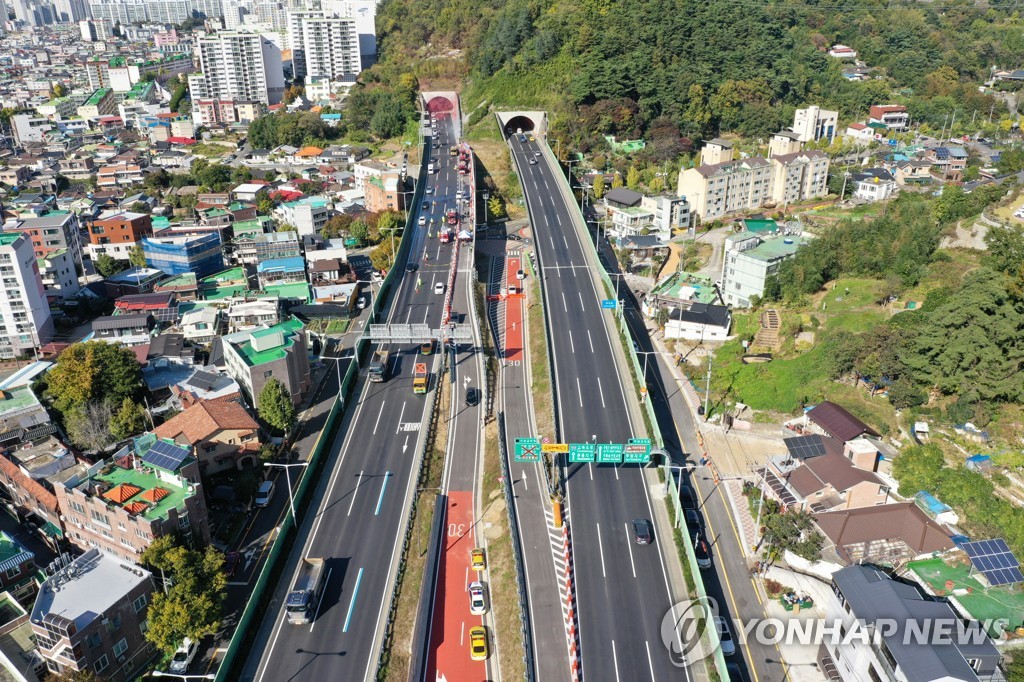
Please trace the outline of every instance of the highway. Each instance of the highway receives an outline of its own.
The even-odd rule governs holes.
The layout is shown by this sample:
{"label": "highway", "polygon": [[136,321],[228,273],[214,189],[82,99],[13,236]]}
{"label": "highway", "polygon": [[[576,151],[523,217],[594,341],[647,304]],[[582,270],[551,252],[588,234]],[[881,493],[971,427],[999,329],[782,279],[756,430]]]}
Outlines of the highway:
{"label": "highway", "polygon": [[[450,372],[445,378],[451,387],[451,403],[444,417],[449,427],[442,489],[448,500],[445,522],[444,547],[439,556],[437,587],[432,605],[428,663],[423,679],[427,682],[443,679],[473,681],[491,679],[490,671],[497,668],[491,614],[475,615],[470,613],[469,584],[477,579],[487,585],[486,570],[478,573],[471,568],[471,550],[476,547],[486,548],[486,541],[479,523],[481,516],[480,483],[483,461],[483,412],[485,405],[479,324],[471,312],[473,292],[474,249],[472,241],[461,245],[452,303],[452,319],[473,326],[474,342],[458,344]],[[483,662],[470,660],[469,629],[485,624],[490,634],[490,659]],[[463,215],[469,202],[460,202],[460,229],[475,230],[468,215]],[[473,189],[467,182],[460,185],[466,197],[474,197]],[[439,151],[447,156],[447,147]]]}
{"label": "highway", "polygon": [[[657,528],[652,545],[635,545],[630,522],[638,517],[654,521],[648,479],[637,465],[573,465],[566,469],[569,519],[572,534],[583,678],[593,681],[692,679],[690,670],[673,666],[659,632],[663,618],[684,595],[666,567],[665,554],[676,552],[669,529]],[[629,438],[645,436],[641,423],[632,423],[626,392],[617,365],[615,342],[601,315],[612,315],[613,311],[602,311],[600,301],[606,297],[596,286],[572,214],[559,189],[558,169],[550,167],[542,154],[534,166],[527,161],[541,151],[543,142],[520,142],[512,135],[510,143],[528,206],[545,289],[545,305],[550,321],[558,415],[562,442],[625,443]]]}
{"label": "highway", "polygon": [[[426,395],[412,393],[413,364],[427,359],[435,372],[440,356],[420,357],[418,345],[391,346],[388,381],[370,384],[363,376],[353,398],[357,403],[333,441],[326,470],[314,493],[315,503],[301,525],[295,547],[303,551],[292,551],[242,679],[260,682],[282,682],[288,680],[361,680],[374,678],[401,547],[402,534],[415,484],[412,474],[426,430],[421,427],[436,386],[436,374],[432,374],[430,390]],[[409,262],[419,269],[405,274],[383,317],[393,323],[427,323],[436,329],[441,322],[443,296],[434,293],[435,282],[446,282],[449,269],[442,246],[427,237],[427,227],[416,227]],[[305,625],[288,624],[284,618],[283,601],[296,573],[300,556],[322,557],[326,560],[327,582],[313,622]],[[426,201],[437,201],[437,208],[424,214],[439,216],[443,202],[453,202],[457,181],[453,160],[435,151],[441,170],[426,177]],[[444,150],[454,137],[453,121],[439,116],[437,141]]]}

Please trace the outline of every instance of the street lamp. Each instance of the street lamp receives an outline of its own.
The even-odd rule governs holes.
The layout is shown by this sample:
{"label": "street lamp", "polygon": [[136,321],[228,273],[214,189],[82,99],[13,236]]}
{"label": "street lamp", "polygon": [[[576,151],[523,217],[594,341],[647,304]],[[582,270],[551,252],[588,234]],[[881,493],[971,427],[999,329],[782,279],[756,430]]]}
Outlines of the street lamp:
{"label": "street lamp", "polygon": [[488,210],[488,204],[490,196],[489,191],[485,190],[482,193],[483,202],[485,218],[483,225],[486,226],[489,221]]}
{"label": "street lamp", "polygon": [[171,677],[186,680],[216,680],[216,675],[212,673],[202,674],[181,674],[154,670],[150,673],[152,677]]}
{"label": "street lamp", "polygon": [[647,381],[648,367],[649,356],[655,354],[675,357],[673,353],[666,351],[642,351],[636,350],[635,354],[644,356],[644,380],[645,386]]}
{"label": "street lamp", "polygon": [[274,467],[280,467],[285,469],[288,489],[290,506],[293,520],[296,520],[296,515],[294,505],[293,493],[290,480],[290,467],[306,467],[310,464],[307,460],[306,462],[291,463],[287,464],[279,463],[265,462],[263,466]]}

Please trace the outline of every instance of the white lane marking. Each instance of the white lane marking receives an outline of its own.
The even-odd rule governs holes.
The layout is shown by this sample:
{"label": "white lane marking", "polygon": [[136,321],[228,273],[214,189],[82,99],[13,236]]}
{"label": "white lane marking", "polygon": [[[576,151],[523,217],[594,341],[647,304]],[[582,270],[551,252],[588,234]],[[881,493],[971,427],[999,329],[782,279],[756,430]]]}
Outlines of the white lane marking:
{"label": "white lane marking", "polygon": [[563,292],[562,291],[561,295],[563,302],[563,308],[566,313],[567,313],[567,305],[566,300]]}
{"label": "white lane marking", "polygon": [[582,392],[579,378],[577,377],[576,379],[577,383],[578,395],[581,408],[582,406],[583,408],[582,393]]}
{"label": "white lane marking", "polygon": [[633,543],[628,522],[624,524],[626,532],[627,540],[627,544],[629,552],[630,560],[633,575],[634,579],[636,576],[635,566],[632,548]]}
{"label": "white lane marking", "polygon": [[468,592],[469,580],[469,567],[467,566],[465,570],[464,585],[464,591]]}
{"label": "white lane marking", "polygon": [[331,577],[332,568],[329,568],[324,580],[324,586],[321,592],[313,620],[310,627],[310,632],[312,632],[319,614],[323,599],[325,593]]}
{"label": "white lane marking", "polygon": [[603,388],[602,386],[600,377],[598,377],[599,391],[599,392],[601,399],[602,404],[602,408],[606,408],[605,399],[603,393]]}
{"label": "white lane marking", "polygon": [[377,418],[373,432],[374,435],[376,435],[378,426],[383,412],[386,401],[382,401],[381,408]]}
{"label": "white lane marking", "polygon": [[587,332],[589,342],[590,344],[591,352],[594,353],[595,351],[590,331],[589,332],[589,328]]}
{"label": "white lane marking", "polygon": [[615,641],[611,640],[612,651],[613,655],[613,662],[615,670],[615,677],[618,682],[620,679],[619,675],[617,657],[615,645]]}
{"label": "white lane marking", "polygon": [[552,248],[553,251],[555,247],[553,240],[553,239],[550,234],[549,236],[549,240],[551,244]]}
{"label": "white lane marking", "polygon": [[651,678],[653,682],[657,682],[650,650],[649,641],[645,640],[645,644],[649,666],[651,673]]}
{"label": "white lane marking", "polygon": [[401,431],[403,422],[404,412],[406,405],[404,401],[401,410],[397,428],[396,429],[396,435]]}
{"label": "white lane marking", "polygon": [[460,635],[460,646],[464,646],[465,624],[464,620],[461,624]]}
{"label": "white lane marking", "polygon": [[597,525],[596,523],[598,541],[599,545],[599,552],[601,560],[602,573],[602,577],[607,577],[606,575],[605,562],[603,554],[603,544],[602,542],[599,522]]}
{"label": "white lane marking", "polygon": [[562,234],[563,240],[563,241],[567,250],[569,249],[567,241],[565,234],[564,233]]}
{"label": "white lane marking", "polygon": [[575,354],[575,350],[574,343],[572,337],[571,330],[568,334],[570,342],[571,350],[572,353]]}
{"label": "white lane marking", "polygon": [[587,466],[590,477],[590,480],[592,481],[594,480],[593,471],[593,464],[588,462]]}
{"label": "white lane marking", "polygon": [[375,516],[379,514],[382,504],[390,473],[386,471],[385,473],[383,482],[375,512]]}
{"label": "white lane marking", "polygon": [[361,483],[361,478],[363,474],[363,470],[361,470],[357,476],[357,482],[353,492],[349,507],[346,515],[350,517],[356,496]]}
{"label": "white lane marking", "polygon": [[582,295],[580,291],[578,291],[578,294],[581,306],[581,311],[584,307],[584,303],[582,297]]}

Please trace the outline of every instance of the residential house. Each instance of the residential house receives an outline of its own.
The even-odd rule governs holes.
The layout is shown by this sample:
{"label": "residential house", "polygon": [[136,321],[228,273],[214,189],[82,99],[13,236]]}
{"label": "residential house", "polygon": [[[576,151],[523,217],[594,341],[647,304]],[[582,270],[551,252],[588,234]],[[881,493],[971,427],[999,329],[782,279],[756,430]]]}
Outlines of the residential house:
{"label": "residential house", "polygon": [[900,162],[896,165],[893,174],[895,180],[898,186],[902,187],[910,185],[922,185],[931,183],[933,179],[931,172],[932,163],[924,159],[914,159]]}
{"label": "residential house", "polygon": [[36,217],[10,219],[2,225],[2,231],[6,233],[27,233],[30,237],[36,258],[42,258],[52,253],[65,250],[70,253],[72,261],[79,266],[82,262],[82,250],[79,218],[74,212],[50,211]]}
{"label": "residential house", "polygon": [[257,262],[286,258],[301,257],[299,234],[294,231],[286,231],[256,235],[253,241]]}
{"label": "residential house", "polygon": [[30,593],[35,586],[35,577],[37,570],[35,554],[29,550],[20,542],[6,532],[0,531],[0,586],[0,590],[7,592],[21,592],[27,587]]}
{"label": "residential house", "polygon": [[888,171],[882,168],[870,168],[851,174],[850,180],[854,186],[853,196],[864,201],[871,202],[889,199],[898,192],[898,186],[895,179]]}
{"label": "residential house", "polygon": [[147,313],[152,315],[158,324],[172,324],[178,320],[178,304],[176,294],[172,292],[152,292],[154,293],[132,294],[119,297],[115,302],[115,314],[120,315],[128,314]]}
{"label": "residential house", "polygon": [[243,267],[236,267],[202,278],[199,283],[199,298],[208,301],[240,297],[244,297],[249,288],[247,276]]}
{"label": "residential house", "polygon": [[97,173],[97,186],[101,188],[122,187],[127,187],[142,183],[145,176],[141,166],[135,163],[120,162],[100,167]]}
{"label": "residential house", "polygon": [[724,341],[728,339],[731,323],[731,311],[726,306],[693,302],[688,306],[682,306],[671,308],[668,312],[668,318],[664,326],[664,335],[666,339],[684,339],[702,342]]}
{"label": "residential house", "polygon": [[794,122],[791,130],[797,134],[799,140],[804,143],[826,139],[830,143],[834,141],[838,128],[838,111],[825,110],[814,105],[803,109],[797,109],[794,115]]}
{"label": "residential house", "polygon": [[195,273],[188,272],[162,281],[155,285],[153,291],[156,293],[174,293],[179,302],[195,301],[197,297],[198,287],[198,281]]}
{"label": "residential house", "polygon": [[797,509],[818,513],[830,510],[858,508],[885,504],[891,501],[891,492],[887,483],[872,471],[855,466],[852,460],[842,455],[826,454],[797,463],[787,456],[769,457],[763,473],[765,492],[778,501],[787,509]]}
{"label": "residential house", "polygon": [[296,201],[282,204],[275,209],[275,213],[281,223],[293,226],[299,236],[318,234],[330,218],[332,210],[330,203],[322,197],[304,197]]}
{"label": "residential house", "polygon": [[224,374],[197,369],[186,379],[171,387],[172,397],[172,402],[179,411],[201,402],[233,401],[237,402],[241,400],[241,393],[239,384],[232,378]]}
{"label": "residential house", "polygon": [[153,268],[132,267],[104,280],[104,289],[108,298],[116,299],[122,296],[152,292],[158,283],[167,279],[167,275],[161,271]]}
{"label": "residential house", "polygon": [[[833,599],[825,606],[826,622],[839,624],[839,632],[849,634],[856,630],[858,635],[822,638],[828,657],[827,666],[844,682],[861,682],[865,680],[904,680],[916,682],[981,681],[995,682],[1004,679],[999,670],[1000,653],[976,621],[967,621],[947,602],[924,594],[914,585],[891,577],[878,568],[865,565],[851,565],[832,574]],[[948,633],[944,636],[934,636],[939,631]]]}
{"label": "residential house", "polygon": [[883,125],[890,130],[898,132],[906,130],[909,126],[910,115],[905,106],[899,105],[872,105],[869,110],[869,123],[878,123]]}
{"label": "residential house", "polygon": [[259,426],[240,403],[228,401],[197,402],[158,427],[154,432],[160,439],[170,439],[182,446],[193,448],[202,472],[207,475],[233,470],[240,470],[257,467],[260,442],[258,435]]}
{"label": "residential house", "polygon": [[865,436],[879,436],[878,432],[851,414],[844,408],[834,403],[828,401],[824,401],[807,411],[799,421],[808,432],[817,432],[826,434],[844,442],[850,441]]}
{"label": "residential house", "polygon": [[273,326],[281,321],[279,301],[271,299],[259,299],[257,300],[232,303],[227,311],[228,329],[229,333],[250,330],[264,326]]}
{"label": "residential house", "polygon": [[946,182],[960,182],[967,165],[968,153],[960,146],[945,146],[929,149],[924,159],[932,164],[931,173],[940,180]]}
{"label": "residential house", "polygon": [[828,51],[829,56],[839,59],[856,59],[858,53],[853,48],[840,44],[835,44]]}
{"label": "residential house", "polygon": [[[16,437],[5,442],[0,460],[0,485],[6,494],[0,501],[12,517],[38,527],[42,538],[53,548],[57,548],[64,535],[64,529],[54,491],[55,485],[85,468],[75,458],[67,446],[50,433],[31,437]],[[46,424],[33,430],[18,429],[14,432],[20,434],[51,432],[56,430],[52,424]]]}
{"label": "residential house", "polygon": [[782,262],[795,256],[796,252],[807,242],[807,238],[794,235],[768,236],[745,231],[730,235],[725,240],[720,292],[725,304],[740,308],[749,307],[753,296],[763,297],[765,284],[768,278],[778,272]]}
{"label": "residential house", "polygon": [[844,136],[858,145],[867,145],[872,143],[878,139],[878,135],[875,128],[873,128],[864,123],[856,122],[848,125],[844,134]]}
{"label": "residential house", "polygon": [[931,519],[912,502],[900,502],[875,506],[829,511],[814,515],[814,520],[823,534],[831,541],[839,558],[846,564],[865,563],[888,564],[900,563],[935,553],[948,551],[954,547],[950,534],[942,525]]}
{"label": "residential house", "polygon": [[29,385],[7,387],[0,391],[0,443],[6,444],[19,439],[29,440],[52,432],[52,419],[37,398]]}
{"label": "residential house", "polygon": [[56,486],[58,506],[64,517],[68,541],[85,551],[94,548],[132,562],[137,562],[141,554],[156,538],[176,532],[189,544],[202,547],[210,543],[210,531],[199,466],[190,449],[156,438],[148,433],[122,449],[109,460],[103,460]]}
{"label": "residential house", "polygon": [[44,581],[33,606],[30,621],[38,652],[45,660],[48,671],[62,677],[70,677],[80,673],[96,674],[101,679],[118,682],[137,679],[158,653],[153,644],[146,639],[148,609],[155,587],[151,574],[131,560],[126,561],[93,548],[86,548],[85,553]]}
{"label": "residential house", "polygon": [[240,384],[248,401],[253,405],[267,381],[276,377],[288,390],[294,403],[298,405],[310,385],[310,373],[306,332],[304,326],[298,319],[292,317],[287,320],[269,327],[227,335],[220,339],[227,373]]}
{"label": "residential house", "polygon": [[93,222],[88,230],[90,242],[86,249],[93,261],[104,253],[118,260],[128,260],[131,249],[145,238],[153,236],[152,219],[148,214],[117,210],[105,212]]}
{"label": "residential house", "polygon": [[197,344],[205,344],[211,342],[219,334],[221,310],[211,306],[200,306],[192,309],[182,315],[180,325],[184,336],[189,342]]}
{"label": "residential house", "polygon": [[232,198],[237,201],[255,202],[260,191],[269,189],[268,183],[260,181],[256,182],[250,182],[241,184],[232,189],[230,193]]}
{"label": "residential house", "polygon": [[92,328],[94,339],[130,346],[148,343],[156,324],[153,316],[147,312],[131,314],[108,316],[96,318],[92,323]]}
{"label": "residential house", "polygon": [[58,302],[69,301],[77,296],[81,289],[76,266],[70,251],[66,250],[50,251],[46,256],[36,259],[47,299],[52,302]]}
{"label": "residential house", "polygon": [[305,260],[301,257],[296,257],[265,260],[261,261],[256,265],[260,288],[263,289],[272,284],[299,282],[307,282]]}

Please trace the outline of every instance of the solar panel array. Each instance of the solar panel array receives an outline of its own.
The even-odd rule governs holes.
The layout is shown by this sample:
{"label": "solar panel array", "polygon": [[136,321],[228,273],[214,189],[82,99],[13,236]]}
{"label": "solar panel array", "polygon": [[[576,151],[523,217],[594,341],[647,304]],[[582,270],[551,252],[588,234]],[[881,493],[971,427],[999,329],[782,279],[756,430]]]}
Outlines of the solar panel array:
{"label": "solar panel array", "polygon": [[936,159],[941,160],[947,160],[949,157],[949,153],[948,149],[939,147],[933,150]]}
{"label": "solar panel array", "polygon": [[1016,558],[1003,539],[993,539],[975,541],[964,543],[961,547],[971,560],[973,566],[984,574],[991,586],[1019,583],[1024,582],[1024,576],[1020,569],[1020,561]]}
{"label": "solar panel array", "polygon": [[163,441],[158,441],[142,456],[143,462],[172,472],[177,470],[181,464],[189,455],[189,450],[176,445],[167,443]]}
{"label": "solar panel array", "polygon": [[802,437],[785,438],[784,442],[791,456],[803,460],[827,454],[821,440],[820,436],[800,436]]}

